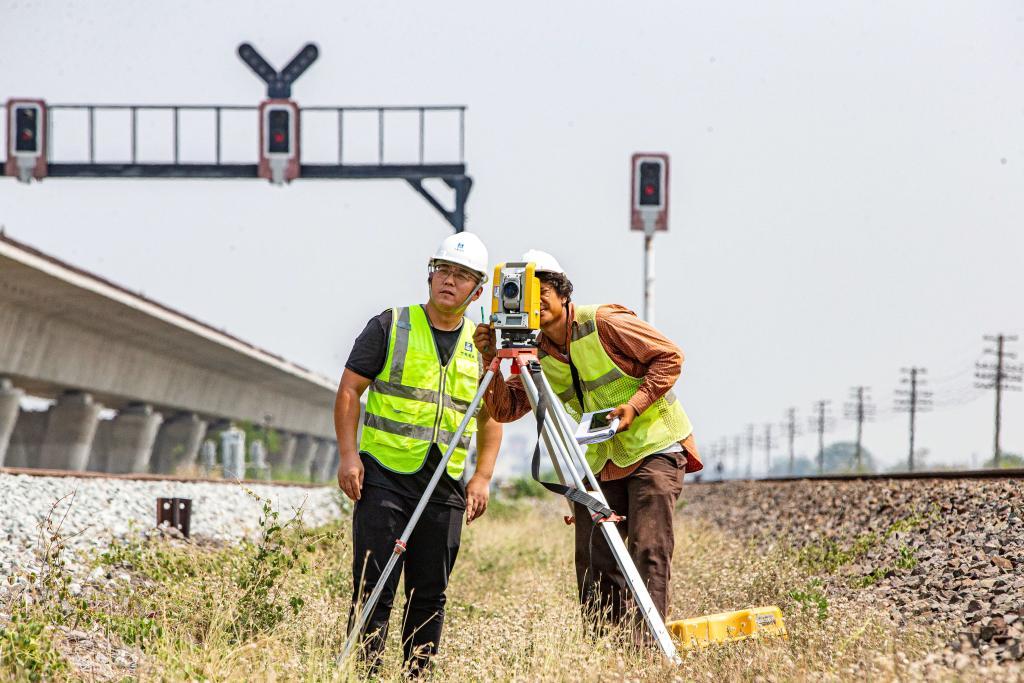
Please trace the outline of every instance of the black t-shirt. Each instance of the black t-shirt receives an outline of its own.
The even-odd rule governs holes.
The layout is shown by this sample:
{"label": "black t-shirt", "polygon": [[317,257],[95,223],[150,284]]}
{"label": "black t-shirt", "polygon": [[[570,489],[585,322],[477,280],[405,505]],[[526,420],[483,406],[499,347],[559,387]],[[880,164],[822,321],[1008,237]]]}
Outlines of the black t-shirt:
{"label": "black t-shirt", "polygon": [[[386,361],[392,320],[392,310],[388,309],[370,320],[355,341],[345,367],[359,375],[372,379],[380,373]],[[390,490],[411,499],[420,498],[443,455],[437,444],[432,444],[423,466],[419,471],[409,474],[397,473],[384,467],[367,452],[360,453],[364,469],[364,485],[371,485]],[[465,509],[466,498],[464,477],[456,480],[445,474],[440,479],[429,501]],[[453,354],[462,331],[461,327],[450,332],[431,328],[441,362],[446,365]]]}

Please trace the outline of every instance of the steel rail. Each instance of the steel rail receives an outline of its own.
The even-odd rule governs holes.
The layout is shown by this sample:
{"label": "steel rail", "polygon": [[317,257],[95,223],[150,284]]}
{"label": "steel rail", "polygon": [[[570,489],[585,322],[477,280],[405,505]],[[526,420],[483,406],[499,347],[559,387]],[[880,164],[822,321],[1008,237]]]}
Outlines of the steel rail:
{"label": "steel rail", "polygon": [[952,480],[963,479],[1024,479],[1024,469],[1015,468],[1011,469],[944,470],[907,472],[881,473],[841,474],[806,476],[794,476],[759,478],[711,479],[691,480],[688,484],[717,484],[733,482],[796,482],[829,481],[913,480],[924,479]]}
{"label": "steel rail", "polygon": [[119,474],[90,471],[76,471],[33,468],[7,467],[0,467],[0,474],[23,475],[45,477],[51,477],[128,480],[183,483],[205,483],[284,486],[307,488],[318,488],[329,485],[333,482],[316,483],[312,482],[295,482],[245,479],[241,480],[231,479],[220,479],[186,476],[140,473],[123,473]]}

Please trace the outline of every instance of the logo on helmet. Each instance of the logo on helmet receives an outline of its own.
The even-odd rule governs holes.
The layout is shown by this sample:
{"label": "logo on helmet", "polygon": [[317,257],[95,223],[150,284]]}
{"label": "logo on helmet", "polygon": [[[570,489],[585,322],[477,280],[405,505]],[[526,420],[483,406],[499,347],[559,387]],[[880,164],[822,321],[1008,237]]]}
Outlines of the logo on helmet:
{"label": "logo on helmet", "polygon": [[459,242],[456,246],[456,250],[459,251],[464,251],[464,244],[463,242]]}

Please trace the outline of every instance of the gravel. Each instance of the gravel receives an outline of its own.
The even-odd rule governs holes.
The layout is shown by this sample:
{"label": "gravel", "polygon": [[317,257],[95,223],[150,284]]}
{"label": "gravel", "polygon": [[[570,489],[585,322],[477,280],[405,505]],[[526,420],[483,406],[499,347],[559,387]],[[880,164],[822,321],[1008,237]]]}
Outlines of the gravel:
{"label": "gravel", "polygon": [[22,575],[39,569],[36,549],[40,525],[51,513],[55,524],[67,513],[60,532],[66,538],[67,558],[72,575],[82,575],[89,570],[85,565],[90,553],[103,551],[114,540],[154,528],[157,497],[189,498],[192,502],[191,537],[231,543],[258,534],[263,503],[248,492],[271,501],[283,521],[289,519],[301,508],[304,523],[311,526],[321,525],[338,518],[341,513],[337,491],[328,487],[308,488],[304,487],[221,483],[139,481],[122,479],[58,477],[0,474],[0,577],[12,574]]}
{"label": "gravel", "polygon": [[774,483],[729,482],[686,487],[686,512],[764,544],[787,543],[797,548],[827,548],[833,542],[846,551],[859,547],[830,574],[824,571],[829,591],[866,591],[898,623],[928,624],[947,643],[944,651],[931,657],[959,670],[971,661],[994,665],[1024,660],[1024,502],[1020,480],[903,480],[836,482],[806,480]]}

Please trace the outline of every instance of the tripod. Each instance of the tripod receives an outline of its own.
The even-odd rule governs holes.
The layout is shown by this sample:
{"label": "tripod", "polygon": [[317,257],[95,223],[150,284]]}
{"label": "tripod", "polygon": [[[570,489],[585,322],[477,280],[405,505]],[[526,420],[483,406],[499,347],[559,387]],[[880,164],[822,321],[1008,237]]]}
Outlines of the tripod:
{"label": "tripod", "polygon": [[[538,430],[546,445],[561,486],[547,485],[549,489],[559,492],[569,500],[582,504],[591,512],[593,521],[602,531],[649,630],[665,657],[676,664],[680,662],[674,643],[614,524],[622,518],[609,508],[594,473],[587,462],[584,449],[575,439],[572,420],[541,371],[535,348],[530,342],[500,349],[490,364],[468,409],[395,546],[393,552],[365,603],[356,606],[357,612],[343,650],[337,661],[340,666],[350,655],[378,601],[388,578],[405,550],[409,539],[472,416],[476,414],[479,405],[502,361],[509,358],[512,362],[511,373],[520,375],[533,410],[538,417]],[[534,478],[538,476],[536,457],[534,463]],[[552,415],[553,420],[543,418]]]}

